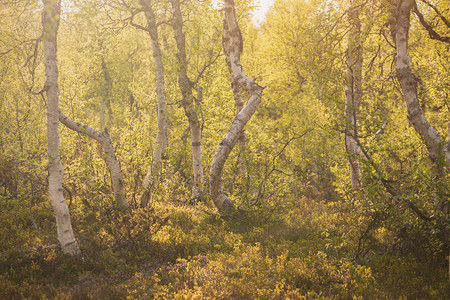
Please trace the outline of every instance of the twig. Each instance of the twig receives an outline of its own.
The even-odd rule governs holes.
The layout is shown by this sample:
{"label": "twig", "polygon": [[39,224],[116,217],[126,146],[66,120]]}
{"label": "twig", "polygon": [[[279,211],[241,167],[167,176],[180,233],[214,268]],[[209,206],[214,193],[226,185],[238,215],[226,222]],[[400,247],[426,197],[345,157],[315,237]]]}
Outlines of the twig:
{"label": "twig", "polygon": [[272,158],[272,168],[268,173],[267,170],[267,164],[266,167],[266,174],[261,182],[259,186],[258,193],[254,201],[253,200],[253,205],[254,205],[258,202],[262,195],[262,191],[267,180],[274,171],[276,171],[280,172],[284,174],[284,173],[277,169],[276,168],[276,162],[275,164],[276,159],[280,156],[291,142],[297,139],[300,139],[313,130],[314,129],[309,129],[300,135],[295,135],[288,140],[283,146],[281,150]]}
{"label": "twig", "polygon": [[69,199],[69,202],[68,207],[69,209],[72,203],[73,198],[72,197],[72,193],[69,188],[65,185],[63,183],[63,189],[66,190],[67,194],[68,193],[70,201]]}
{"label": "twig", "polygon": [[436,13],[441,19],[447,27],[450,27],[450,21],[442,15],[440,11],[432,4],[425,0],[420,0],[423,2],[433,9]]}
{"label": "twig", "polygon": [[419,11],[416,3],[414,3],[413,12],[418,16],[419,20],[422,25],[428,32],[431,39],[435,39],[443,42],[450,43],[450,36],[442,36],[436,32],[433,28],[425,19],[422,13]]}

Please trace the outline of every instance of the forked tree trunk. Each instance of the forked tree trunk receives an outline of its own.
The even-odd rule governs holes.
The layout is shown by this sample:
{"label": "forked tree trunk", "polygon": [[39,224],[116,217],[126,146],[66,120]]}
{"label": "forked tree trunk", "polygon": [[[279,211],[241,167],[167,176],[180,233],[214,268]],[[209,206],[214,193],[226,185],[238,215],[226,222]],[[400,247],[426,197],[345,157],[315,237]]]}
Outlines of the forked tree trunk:
{"label": "forked tree trunk", "polygon": [[347,78],[345,94],[346,98],[345,112],[346,117],[345,143],[348,154],[348,160],[352,186],[354,189],[360,187],[361,183],[361,179],[360,168],[358,160],[358,156],[360,156],[361,151],[355,139],[358,137],[358,116],[362,99],[362,70],[363,58],[362,54],[361,27],[359,16],[360,9],[356,3],[358,1],[352,0],[350,9],[348,15],[350,30],[348,37],[347,56],[346,62],[347,66]]}
{"label": "forked tree trunk", "polygon": [[42,13],[43,36],[45,69],[46,75],[45,89],[47,97],[47,123],[48,145],[49,195],[51,204],[55,213],[58,238],[63,252],[72,255],[79,255],[81,252],[72,230],[69,209],[64,199],[62,186],[63,180],[63,170],[59,154],[59,106],[58,83],[57,52],[57,33],[59,25],[60,11],[60,1],[56,0],[43,0],[44,7]]}
{"label": "forked tree trunk", "polygon": [[444,216],[448,216],[449,210],[448,198],[441,189],[446,184],[444,164],[450,165],[450,154],[445,148],[445,141],[439,132],[432,126],[428,122],[421,109],[417,95],[417,81],[411,70],[411,64],[408,47],[410,20],[410,14],[414,4],[414,0],[399,0],[397,3],[397,8],[390,22],[391,30],[395,44],[397,54],[396,61],[396,65],[397,77],[399,81],[404,95],[407,108],[407,117],[417,133],[420,135],[427,148],[429,158],[431,163],[433,180],[435,181],[438,187],[437,194],[434,204],[434,208],[435,212],[444,214]]}
{"label": "forked tree trunk", "polygon": [[224,3],[223,43],[224,51],[230,64],[230,73],[233,77],[232,82],[236,81],[242,89],[248,93],[249,97],[247,104],[237,115],[233,121],[229,130],[226,136],[221,142],[213,160],[210,171],[210,191],[212,199],[219,212],[227,214],[234,210],[234,203],[223,193],[222,178],[224,165],[231,151],[239,139],[243,131],[244,127],[254,113],[261,100],[263,88],[256,83],[244,74],[240,59],[240,51],[242,48],[242,36],[236,18],[235,9],[233,0],[225,0]]}
{"label": "forked tree trunk", "polygon": [[201,141],[202,135],[200,118],[199,117],[201,109],[200,102],[196,105],[192,91],[193,85],[187,74],[187,64],[185,44],[185,36],[183,32],[183,22],[181,8],[179,0],[170,0],[173,10],[173,21],[174,35],[177,46],[177,56],[179,72],[178,80],[182,95],[182,101],[181,101],[185,114],[188,119],[189,125],[191,132],[192,154],[193,172],[193,176],[192,199],[202,199],[204,191],[203,186],[203,169],[202,164]]}
{"label": "forked tree trunk", "polygon": [[106,128],[103,132],[98,131],[93,128],[86,125],[81,124],[72,120],[62,112],[60,110],[59,118],[60,122],[69,128],[73,130],[82,134],[85,134],[100,143],[105,154],[106,160],[110,173],[114,196],[117,207],[121,209],[127,208],[129,206],[125,196],[124,185],[121,168],[119,163],[116,157],[114,149],[108,132]]}
{"label": "forked tree trunk", "polygon": [[166,117],[166,101],[165,86],[164,69],[160,44],[159,41],[156,18],[155,14],[148,0],[140,0],[141,7],[144,10],[147,22],[147,30],[151,38],[153,57],[155,67],[156,79],[157,115],[157,133],[153,155],[152,163],[145,177],[143,186],[145,190],[141,196],[141,206],[146,206],[151,199],[152,189],[152,182],[161,171],[161,161],[166,155],[168,143],[168,137]]}

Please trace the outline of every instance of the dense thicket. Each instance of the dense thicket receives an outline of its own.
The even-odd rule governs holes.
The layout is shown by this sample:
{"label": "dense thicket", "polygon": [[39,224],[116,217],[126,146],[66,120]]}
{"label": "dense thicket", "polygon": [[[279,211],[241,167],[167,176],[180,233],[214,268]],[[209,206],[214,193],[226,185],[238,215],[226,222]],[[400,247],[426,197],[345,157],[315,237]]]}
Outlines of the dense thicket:
{"label": "dense thicket", "polygon": [[[263,23],[257,26],[250,19],[257,3],[247,0],[219,2],[213,1],[117,0],[43,1],[61,9],[60,17],[41,19],[45,4],[37,0],[0,1],[0,298],[182,298],[186,299],[315,298],[449,298],[449,264],[450,62],[450,4],[449,0],[347,1],[317,0],[276,0]],[[64,174],[61,190],[70,213],[71,225],[82,254],[74,257],[62,252],[49,195],[49,174],[55,154],[47,153],[47,119],[55,121],[55,102],[50,100],[47,59],[44,44],[53,28],[47,24],[57,23],[57,86],[59,101],[59,155]],[[247,116],[251,101],[260,103],[253,115]],[[224,148],[228,152],[217,167],[217,157]],[[123,177],[114,179],[114,167]]]}

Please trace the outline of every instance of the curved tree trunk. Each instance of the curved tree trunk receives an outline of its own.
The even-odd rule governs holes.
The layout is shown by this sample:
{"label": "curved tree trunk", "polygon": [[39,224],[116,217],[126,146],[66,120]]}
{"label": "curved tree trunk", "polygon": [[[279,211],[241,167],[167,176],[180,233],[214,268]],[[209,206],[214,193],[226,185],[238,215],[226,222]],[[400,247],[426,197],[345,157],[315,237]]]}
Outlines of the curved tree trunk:
{"label": "curved tree trunk", "polygon": [[347,54],[346,64],[347,64],[347,80],[345,93],[346,99],[345,112],[347,121],[345,133],[345,143],[348,154],[348,158],[352,187],[355,188],[361,187],[361,177],[358,157],[362,153],[355,140],[358,136],[358,116],[362,99],[362,70],[363,58],[362,54],[361,27],[359,16],[359,8],[355,0],[352,0],[348,16],[350,28],[348,39]]}
{"label": "curved tree trunk", "polygon": [[254,113],[261,100],[263,88],[256,83],[244,74],[240,59],[240,52],[242,48],[242,39],[241,32],[237,23],[234,4],[234,0],[224,0],[224,22],[223,45],[225,53],[230,64],[229,70],[232,77],[232,82],[237,82],[241,88],[247,92],[249,96],[247,104],[238,114],[233,121],[229,130],[226,136],[221,142],[212,163],[210,171],[210,189],[211,197],[215,205],[221,213],[231,213],[234,209],[234,204],[223,192],[222,182],[223,168],[230,153],[242,134],[244,127]]}
{"label": "curved tree trunk", "polygon": [[119,163],[116,157],[114,149],[108,132],[106,128],[103,132],[98,131],[93,128],[86,125],[81,124],[72,120],[68,117],[61,111],[59,111],[59,121],[69,128],[82,134],[85,134],[99,142],[105,154],[107,164],[109,168],[113,190],[116,203],[117,207],[121,209],[125,208],[129,206],[125,194],[124,189],[124,185],[121,168]]}
{"label": "curved tree trunk", "polygon": [[420,135],[427,148],[432,168],[432,176],[438,187],[437,194],[434,205],[435,212],[442,213],[448,216],[449,210],[448,198],[441,189],[446,183],[445,178],[444,164],[450,165],[450,154],[445,148],[445,141],[439,132],[432,126],[428,122],[421,109],[417,95],[417,80],[411,70],[411,64],[408,47],[410,20],[410,14],[415,2],[414,0],[399,0],[397,3],[397,8],[390,22],[391,30],[395,44],[397,54],[396,61],[396,68],[398,81],[399,81],[404,95],[407,108],[407,117],[417,133]]}
{"label": "curved tree trunk", "polygon": [[[236,110],[236,115],[240,113],[244,106],[244,104],[242,100],[242,96],[240,90],[239,84],[235,78],[234,79],[231,63],[230,56],[226,54],[226,62],[230,75],[230,81],[233,94],[234,102]],[[243,156],[246,149],[246,141],[245,130],[243,129],[238,139],[239,147],[238,166],[238,170],[239,174],[244,174],[246,171],[246,165],[245,160]],[[223,44],[224,49],[229,49],[229,45]],[[242,44],[239,47],[239,51],[242,52],[243,48]],[[241,37],[241,42],[242,43]]]}
{"label": "curved tree trunk", "polygon": [[152,189],[152,181],[161,171],[161,161],[166,155],[168,143],[168,137],[166,117],[166,99],[165,88],[164,69],[157,28],[156,17],[149,1],[147,0],[140,0],[141,7],[144,10],[147,22],[147,30],[151,38],[153,57],[155,67],[156,79],[157,111],[157,124],[158,129],[155,144],[152,163],[144,180],[144,191],[141,197],[141,206],[146,206],[151,199]]}
{"label": "curved tree trunk", "polygon": [[179,76],[178,80],[182,95],[182,100],[181,102],[190,126],[192,147],[193,175],[192,199],[202,199],[204,190],[203,187],[203,169],[202,164],[201,141],[202,136],[201,125],[199,118],[201,108],[200,104],[195,104],[192,90],[193,85],[187,74],[187,63],[185,45],[185,36],[182,30],[183,28],[183,22],[181,8],[179,0],[170,0],[173,10],[173,22],[174,34],[177,46],[177,58],[179,66]]}
{"label": "curved tree trunk", "polygon": [[49,195],[51,204],[55,213],[58,238],[63,252],[72,255],[78,255],[81,253],[77,242],[74,236],[71,224],[69,209],[64,199],[62,186],[63,180],[63,170],[59,154],[59,106],[58,83],[57,52],[57,33],[59,25],[60,11],[60,1],[56,0],[43,0],[44,7],[42,13],[43,36],[45,69],[46,75],[45,89],[47,97],[47,114],[48,154],[49,186]]}
{"label": "curved tree trunk", "polygon": [[[232,74],[231,63],[228,55],[226,58],[227,65],[230,73],[230,77],[231,85],[233,93],[233,97],[235,101],[236,115],[240,113],[244,106],[242,99],[238,82],[235,79]],[[238,165],[238,170],[239,174],[245,174],[247,169],[246,162],[244,157],[246,149],[246,140],[245,129],[243,128],[240,135],[238,139],[239,146]]]}

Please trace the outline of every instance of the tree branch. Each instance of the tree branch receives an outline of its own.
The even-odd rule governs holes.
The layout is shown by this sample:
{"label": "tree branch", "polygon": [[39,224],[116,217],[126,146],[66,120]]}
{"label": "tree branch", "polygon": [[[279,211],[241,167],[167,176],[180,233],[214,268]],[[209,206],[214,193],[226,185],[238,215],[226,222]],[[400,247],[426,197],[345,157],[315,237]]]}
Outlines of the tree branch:
{"label": "tree branch", "polygon": [[138,24],[134,23],[134,17],[139,13],[145,11],[142,9],[138,9],[136,10],[131,12],[131,16],[129,18],[129,24],[136,28],[144,31],[149,32],[149,31],[148,27],[145,27]]}
{"label": "tree branch", "polygon": [[197,84],[202,77],[204,73],[210,66],[216,62],[219,57],[223,55],[223,52],[222,54],[220,50],[215,57],[211,60],[204,64],[203,68],[202,69],[199,73],[196,79],[192,83],[193,86],[197,85]]}
{"label": "tree branch", "polygon": [[264,187],[264,185],[267,180],[274,171],[277,171],[289,176],[289,175],[280,170],[276,169],[276,166],[275,161],[285,150],[289,144],[293,141],[301,138],[313,130],[314,129],[308,129],[300,135],[295,135],[289,139],[288,140],[283,146],[281,150],[272,158],[272,168],[268,173],[267,170],[267,164],[266,167],[266,174],[261,182],[259,186],[258,193],[254,201],[253,202],[255,205],[262,196],[262,191]]}
{"label": "tree branch", "polygon": [[441,19],[447,27],[450,27],[450,21],[442,15],[440,11],[432,4],[426,0],[420,0],[423,2],[427,5],[432,8]]}
{"label": "tree branch", "polygon": [[443,42],[450,43],[450,36],[442,36],[436,32],[432,26],[426,21],[423,15],[418,9],[416,2],[414,2],[413,11],[417,16],[419,20],[422,25],[428,32],[431,39],[435,39]]}
{"label": "tree branch", "polygon": [[364,155],[371,166],[372,166],[376,173],[376,178],[379,179],[385,189],[391,196],[396,198],[404,202],[417,216],[426,221],[431,221],[435,219],[433,215],[430,216],[424,213],[419,209],[415,203],[402,197],[398,195],[397,191],[389,183],[393,181],[386,179],[384,175],[380,172],[378,167],[365,148],[361,144],[358,137],[354,137],[355,140],[361,151]]}
{"label": "tree branch", "polygon": [[74,121],[67,116],[59,109],[59,121],[69,128],[79,133],[85,134],[94,139],[101,145],[106,158],[106,162],[108,166],[110,173],[114,196],[116,203],[119,208],[125,208],[129,206],[126,198],[124,188],[124,183],[121,168],[116,156],[109,134],[106,128],[103,132],[98,131],[90,126],[84,125]]}

